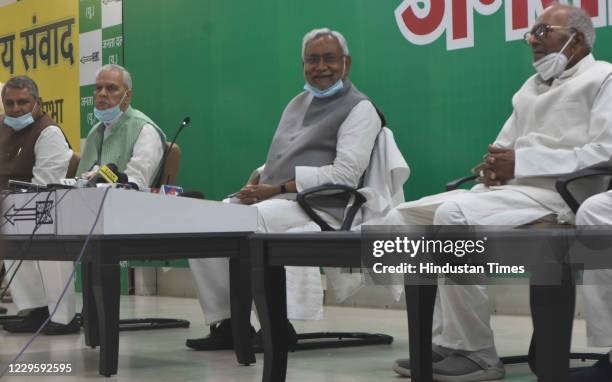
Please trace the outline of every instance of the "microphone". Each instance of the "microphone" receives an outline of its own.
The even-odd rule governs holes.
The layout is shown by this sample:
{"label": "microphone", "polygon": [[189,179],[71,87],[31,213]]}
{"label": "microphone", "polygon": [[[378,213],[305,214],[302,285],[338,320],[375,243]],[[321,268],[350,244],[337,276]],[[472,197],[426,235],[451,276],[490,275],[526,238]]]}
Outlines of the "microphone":
{"label": "microphone", "polygon": [[119,172],[116,164],[111,163],[100,167],[94,176],[87,182],[90,187],[96,187],[96,184],[103,183],[116,183],[119,178],[117,174]]}
{"label": "microphone", "polygon": [[117,165],[113,163],[110,163],[106,165],[101,167],[96,174],[88,181],[87,186],[90,187],[96,187],[97,184],[102,183],[110,183],[117,184],[117,188],[121,188],[139,190],[139,188],[137,184],[133,182],[129,182],[127,175],[125,173],[119,172]]}
{"label": "microphone", "polygon": [[[173,138],[170,144],[165,150],[158,166],[157,173],[162,169],[165,164],[166,159],[171,149],[174,145],[179,135],[183,129],[183,128],[189,124],[191,120],[189,116],[186,116],[181,122],[178,129]],[[160,181],[158,185],[157,186],[161,185],[161,178]],[[166,178],[166,182],[168,181]]]}

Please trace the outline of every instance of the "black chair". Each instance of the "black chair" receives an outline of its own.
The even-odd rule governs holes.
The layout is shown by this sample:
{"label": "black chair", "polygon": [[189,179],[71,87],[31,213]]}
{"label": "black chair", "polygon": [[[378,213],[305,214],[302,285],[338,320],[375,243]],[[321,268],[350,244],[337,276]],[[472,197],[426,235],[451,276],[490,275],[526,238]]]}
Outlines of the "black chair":
{"label": "black chair", "polygon": [[[575,275],[569,264],[562,264],[564,285],[554,286],[531,285],[530,289],[532,316],[539,316],[548,315],[552,310],[560,319],[542,323],[549,327],[545,329],[548,333],[544,338],[552,337],[559,330],[570,330],[574,315],[575,295]],[[557,178],[555,186],[560,195],[575,214],[581,204],[568,187],[574,182],[583,179],[598,176],[612,176],[612,166],[607,161]],[[528,355],[501,357],[503,364],[513,364],[528,363],[532,371],[537,375],[537,366],[542,364],[541,360],[546,356],[537,356],[536,343],[537,334],[535,330],[532,336]],[[586,353],[570,353],[570,359],[583,361],[590,360],[598,360],[608,358],[608,354]],[[471,175],[448,182],[445,187],[446,191],[451,191],[457,189],[462,185],[472,182],[480,175]],[[612,177],[608,184],[607,189],[612,189]],[[563,345],[569,347],[569,343]]]}
{"label": "black chair", "polygon": [[[170,318],[137,318],[133,319],[119,319],[119,331],[131,331],[150,330],[180,328],[189,328],[190,324],[189,320]],[[165,142],[165,151],[161,163],[161,170],[159,178],[154,186],[159,188],[163,184],[172,185],[176,184],[176,180],[178,175],[181,154],[180,147],[174,142]],[[204,194],[197,192],[182,193],[180,196],[190,197],[204,199]]]}
{"label": "black chair", "polygon": [[[308,216],[324,231],[336,231],[316,212],[311,203],[315,199],[319,202],[324,199],[334,205],[340,206],[349,202],[352,203],[345,212],[345,217],[339,231],[349,231],[358,212],[367,199],[356,189],[345,185],[326,184],[305,190],[297,194],[297,202]],[[288,346],[290,351],[329,348],[389,344],[393,343],[393,337],[385,334],[375,334],[360,332],[316,332],[312,333],[297,333],[298,344]]]}

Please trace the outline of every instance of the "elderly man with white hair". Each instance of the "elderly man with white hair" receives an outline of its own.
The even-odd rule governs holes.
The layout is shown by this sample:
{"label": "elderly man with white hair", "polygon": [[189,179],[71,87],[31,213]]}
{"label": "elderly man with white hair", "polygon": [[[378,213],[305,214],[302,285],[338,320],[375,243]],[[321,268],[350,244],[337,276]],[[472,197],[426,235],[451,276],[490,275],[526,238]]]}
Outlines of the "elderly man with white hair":
{"label": "elderly man with white hair", "polygon": [[[315,186],[331,183],[357,186],[368,165],[377,136],[381,129],[381,120],[373,103],[348,80],[352,62],[345,38],[339,33],[325,28],[312,30],[303,37],[302,56],[305,82],[304,90],[289,102],[282,115],[268,152],[265,164],[236,195],[240,202],[257,206],[259,213],[258,232],[283,232],[314,224],[295,201],[296,193]],[[200,301],[207,324],[211,326],[210,336],[204,338],[187,340],[186,346],[198,350],[228,349],[233,348],[230,318],[229,270],[227,259],[190,259],[190,266],[199,291]],[[287,267],[287,306],[289,319],[319,319],[322,315],[322,288],[318,269]],[[327,222],[332,225],[339,224],[341,217],[327,214]],[[295,339],[293,328],[289,325],[289,333]],[[342,212],[344,207],[336,205],[337,209]]]}
{"label": "elderly man with white hair", "polygon": [[97,71],[94,91],[94,115],[99,121],[88,134],[79,165],[77,174],[91,174],[97,167],[112,163],[116,165],[119,172],[127,174],[128,182],[133,182],[140,188],[145,188],[150,186],[155,182],[165,147],[165,136],[161,129],[145,114],[131,107],[132,87],[132,79],[130,73],[123,67],[113,64],[107,64]]}
{"label": "elderly man with white hair", "polygon": [[[494,143],[488,147],[484,162],[474,169],[480,173],[480,184],[468,191],[459,191],[431,196],[398,206],[385,220],[390,224],[483,225],[519,226],[537,221],[565,222],[575,218],[555,188],[555,180],[558,175],[572,172],[609,159],[612,153],[612,64],[595,60],[591,53],[595,38],[595,32],[590,18],[583,9],[571,6],[555,4],[545,9],[525,37],[532,50],[536,74],[529,78],[514,96],[512,102],[514,111],[503,127]],[[480,285],[441,285],[434,315],[433,350],[433,365],[434,381],[465,382],[497,379],[504,377],[504,368],[497,355],[490,325],[488,298],[485,287]],[[394,370],[404,376],[410,376],[410,361],[405,358],[395,361]]]}

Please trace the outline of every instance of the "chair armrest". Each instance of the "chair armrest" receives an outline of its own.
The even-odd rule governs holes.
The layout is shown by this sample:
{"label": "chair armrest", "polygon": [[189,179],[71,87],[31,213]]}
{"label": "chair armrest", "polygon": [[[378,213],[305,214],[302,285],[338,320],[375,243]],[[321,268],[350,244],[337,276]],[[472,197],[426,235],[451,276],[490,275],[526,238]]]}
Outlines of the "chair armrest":
{"label": "chair armrest", "polygon": [[572,182],[577,180],[594,176],[608,175],[612,175],[612,164],[608,162],[603,162],[577,171],[572,173],[563,175],[557,178],[555,186],[560,195],[575,214],[580,206],[580,204],[568,189],[568,185]]}
{"label": "chair armrest", "polygon": [[461,185],[470,181],[472,181],[476,179],[480,175],[476,174],[472,175],[453,180],[453,181],[448,182],[445,187],[446,191],[451,191],[456,189]]}
{"label": "chair armrest", "polygon": [[297,194],[296,198],[298,203],[304,211],[314,222],[320,226],[322,231],[334,231],[334,229],[318,215],[310,204],[308,198],[312,196],[322,197],[327,196],[335,196],[346,194],[351,195],[355,197],[354,203],[349,209],[341,226],[340,230],[345,231],[350,230],[354,219],[361,206],[366,202],[366,198],[355,188],[339,184],[325,184],[307,189]]}

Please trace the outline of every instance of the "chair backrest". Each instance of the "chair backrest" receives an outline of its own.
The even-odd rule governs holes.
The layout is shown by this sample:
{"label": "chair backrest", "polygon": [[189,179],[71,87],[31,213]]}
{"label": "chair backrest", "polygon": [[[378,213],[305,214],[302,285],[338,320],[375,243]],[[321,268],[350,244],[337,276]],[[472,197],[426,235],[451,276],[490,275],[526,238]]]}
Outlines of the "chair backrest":
{"label": "chair backrest", "polygon": [[73,178],[77,176],[76,172],[80,161],[80,156],[75,152],[73,152],[72,156],[69,161],[68,167],[65,178]]}
{"label": "chair backrest", "polygon": [[[163,165],[162,175],[160,179],[160,184],[176,185],[176,182],[179,170],[181,150],[178,144],[174,143],[168,152]],[[166,142],[165,147],[166,151],[170,146],[170,142]]]}

